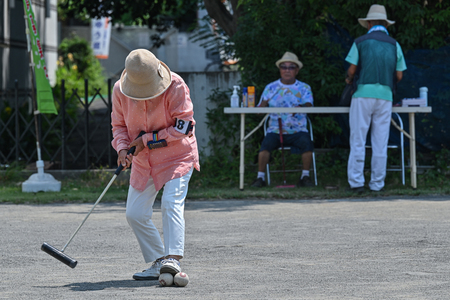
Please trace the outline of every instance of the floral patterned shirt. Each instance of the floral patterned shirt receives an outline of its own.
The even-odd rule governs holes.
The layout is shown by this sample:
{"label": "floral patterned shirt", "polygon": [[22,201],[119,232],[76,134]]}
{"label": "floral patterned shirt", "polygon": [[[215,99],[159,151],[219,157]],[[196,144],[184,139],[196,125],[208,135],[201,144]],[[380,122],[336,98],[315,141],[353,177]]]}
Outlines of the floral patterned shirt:
{"label": "floral patterned shirt", "polygon": [[[268,100],[269,107],[294,107],[303,106],[307,103],[311,103],[313,106],[313,98],[311,89],[309,85],[297,80],[294,84],[288,85],[283,84],[280,79],[267,85],[262,94],[258,107],[262,101]],[[270,115],[269,126],[267,132],[270,133],[275,133],[279,134],[279,127],[278,118],[281,118],[282,122],[282,134],[293,134],[301,131],[308,132],[306,125],[307,123],[306,114],[290,113],[274,113]]]}

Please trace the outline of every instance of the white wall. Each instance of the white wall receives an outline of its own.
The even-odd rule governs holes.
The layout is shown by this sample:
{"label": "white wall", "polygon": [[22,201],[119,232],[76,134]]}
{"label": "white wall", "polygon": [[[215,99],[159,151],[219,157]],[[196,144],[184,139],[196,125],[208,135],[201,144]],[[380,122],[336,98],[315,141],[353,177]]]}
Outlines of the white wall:
{"label": "white wall", "polygon": [[175,30],[173,33],[166,37],[164,46],[157,49],[153,49],[154,53],[159,59],[163,61],[172,69],[176,72],[207,72],[220,71],[219,64],[215,64],[213,59],[208,57],[207,51],[200,45],[200,42],[194,42],[190,39],[194,33],[179,32]]}
{"label": "white wall", "polygon": [[[189,38],[190,34],[173,29],[163,35],[165,39],[165,44],[158,49],[152,49],[150,37],[153,32],[146,27],[128,26],[112,28],[109,55],[108,59],[101,59],[100,61],[105,70],[107,78],[112,78],[113,83],[117,80],[123,70],[126,57],[130,51],[140,48],[146,48],[153,52],[157,57],[168,65],[171,70],[182,76],[189,88],[194,107],[194,117],[196,121],[196,135],[198,142],[199,149],[203,149],[207,156],[210,152],[207,146],[210,134],[206,124],[206,118],[207,108],[213,106],[207,100],[213,89],[218,88],[222,90],[231,89],[234,85],[238,85],[240,80],[240,72],[219,72],[218,64],[210,65],[214,60],[207,58],[206,50],[197,43],[193,43]],[[62,33],[63,37],[75,33],[86,40],[90,40],[90,27],[69,27],[63,29]],[[208,72],[204,72],[206,68]]]}
{"label": "white wall", "polygon": [[[120,74],[123,70],[126,57],[133,49],[144,48],[150,50],[161,60],[168,65],[171,70],[175,72],[214,72],[220,70],[220,62],[216,61],[209,57],[206,50],[200,46],[201,42],[193,42],[190,38],[194,33],[179,32],[177,29],[172,29],[162,35],[165,44],[158,48],[153,48],[150,38],[155,32],[147,27],[131,26],[125,26],[112,28],[109,53],[108,59],[100,59],[100,62],[104,69],[106,77],[114,77]],[[62,38],[67,37],[74,33],[83,38],[89,41],[91,40],[91,31],[90,27],[84,26],[70,26],[62,29]]]}
{"label": "white wall", "polygon": [[206,100],[211,94],[213,89],[218,88],[222,90],[231,89],[234,85],[238,85],[240,80],[240,72],[202,72],[200,73],[178,73],[184,79],[190,90],[191,97],[194,107],[194,118],[196,121],[196,136],[199,149],[204,150],[205,154],[209,156],[210,152],[207,146],[208,142],[209,142],[210,132],[206,124],[207,118],[206,119],[207,108],[211,108],[215,107],[213,103]]}
{"label": "white wall", "polygon": [[54,86],[56,83],[56,74],[58,55],[57,51],[58,49],[58,37],[57,4],[57,0],[50,0],[50,18],[45,18],[45,7],[39,6],[39,18],[35,11],[36,16],[41,22],[45,22],[45,26],[43,26],[39,33],[41,37],[44,41],[44,51],[45,59],[48,71],[49,79],[51,86]]}

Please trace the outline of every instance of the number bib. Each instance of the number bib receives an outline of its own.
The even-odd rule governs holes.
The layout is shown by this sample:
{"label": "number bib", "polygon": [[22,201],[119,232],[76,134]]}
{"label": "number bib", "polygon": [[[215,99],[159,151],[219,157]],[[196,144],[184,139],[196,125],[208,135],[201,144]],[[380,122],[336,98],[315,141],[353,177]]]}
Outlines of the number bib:
{"label": "number bib", "polygon": [[192,121],[188,121],[180,119],[176,119],[176,121],[174,127],[177,131],[183,134],[188,135],[190,131],[192,131],[194,126],[192,125]]}

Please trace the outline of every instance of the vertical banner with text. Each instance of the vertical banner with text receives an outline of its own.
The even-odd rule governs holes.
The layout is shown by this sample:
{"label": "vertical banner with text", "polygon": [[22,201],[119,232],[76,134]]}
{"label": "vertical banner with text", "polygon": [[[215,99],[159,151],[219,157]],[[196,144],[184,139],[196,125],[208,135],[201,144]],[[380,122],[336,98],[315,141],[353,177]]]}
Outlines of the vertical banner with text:
{"label": "vertical banner with text", "polygon": [[111,34],[111,23],[109,18],[102,17],[104,18],[92,19],[91,22],[91,45],[95,56],[99,59],[107,59],[109,55],[109,50]]}
{"label": "vertical banner with text", "polygon": [[23,0],[26,20],[27,19],[31,49],[33,59],[36,84],[36,96],[37,106],[40,113],[51,113],[58,114],[54,102],[53,93],[48,79],[47,68],[45,62],[43,50],[36,23],[35,16],[32,9],[31,0]]}

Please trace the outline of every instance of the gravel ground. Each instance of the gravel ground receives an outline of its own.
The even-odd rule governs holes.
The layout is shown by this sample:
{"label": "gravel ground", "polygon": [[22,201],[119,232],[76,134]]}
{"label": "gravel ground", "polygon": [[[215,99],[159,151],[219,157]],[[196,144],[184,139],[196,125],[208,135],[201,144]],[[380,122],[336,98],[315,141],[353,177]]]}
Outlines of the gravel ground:
{"label": "gravel ground", "polygon": [[[449,198],[390,198],[295,201],[242,200],[212,201],[186,201],[186,236],[185,257],[182,261],[182,269],[190,276],[190,283],[184,288],[158,286],[158,281],[134,281],[132,274],[146,268],[136,240],[125,219],[125,203],[100,203],[64,252],[79,261],[77,267],[72,269],[40,250],[43,241],[61,249],[89,211],[93,204],[22,205],[0,204],[0,233],[1,265],[0,299],[321,299],[450,299],[449,229],[450,203]],[[156,226],[162,228],[159,202],[155,208],[154,219]]]}

